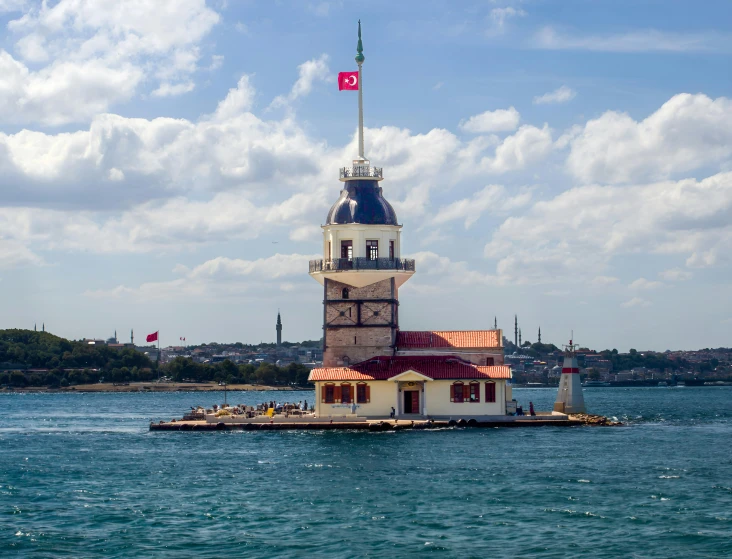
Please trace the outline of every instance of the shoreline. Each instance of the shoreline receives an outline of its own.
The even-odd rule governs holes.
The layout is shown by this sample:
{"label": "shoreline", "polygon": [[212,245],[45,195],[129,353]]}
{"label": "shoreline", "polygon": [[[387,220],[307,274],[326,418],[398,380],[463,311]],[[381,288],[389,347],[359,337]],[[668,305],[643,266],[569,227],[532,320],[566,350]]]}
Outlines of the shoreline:
{"label": "shoreline", "polygon": [[248,384],[235,384],[220,386],[216,383],[180,383],[168,382],[164,383],[150,382],[133,382],[120,384],[108,383],[87,384],[56,388],[44,387],[21,387],[1,388],[0,393],[126,393],[177,392],[208,392],[241,391],[312,391],[312,388],[303,387],[258,385]]}

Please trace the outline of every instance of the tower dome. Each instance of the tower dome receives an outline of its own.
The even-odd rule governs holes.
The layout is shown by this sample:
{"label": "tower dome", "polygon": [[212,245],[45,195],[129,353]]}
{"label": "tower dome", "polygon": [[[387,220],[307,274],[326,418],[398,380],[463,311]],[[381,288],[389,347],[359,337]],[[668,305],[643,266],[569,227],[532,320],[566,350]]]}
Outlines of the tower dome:
{"label": "tower dome", "polygon": [[339,198],[331,208],[327,215],[326,225],[356,224],[379,225],[398,225],[397,216],[392,206],[383,196],[383,190],[376,180],[349,180],[345,184]]}

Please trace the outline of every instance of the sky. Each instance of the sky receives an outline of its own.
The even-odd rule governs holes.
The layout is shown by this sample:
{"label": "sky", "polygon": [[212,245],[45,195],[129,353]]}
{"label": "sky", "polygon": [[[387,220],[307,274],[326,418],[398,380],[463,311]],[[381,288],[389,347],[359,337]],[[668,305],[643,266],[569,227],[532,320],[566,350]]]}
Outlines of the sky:
{"label": "sky", "polygon": [[365,61],[363,69],[366,156],[384,170],[383,190],[403,226],[402,255],[416,259],[417,273],[400,290],[400,327],[409,330],[489,329],[495,321],[511,338],[516,314],[525,340],[563,343],[571,337],[590,348],[657,350],[732,346],[732,2],[667,0],[293,1],[209,0],[0,0],[0,328],[40,328],[71,339],[117,335],[123,342],[159,330],[162,344],[274,341],[277,310],[282,312],[284,340],[320,339],[322,332],[322,287],[307,275],[309,259],[321,257],[322,223],[339,194],[338,169],[357,156],[357,93],[337,90],[336,73],[355,70],[356,22],[362,20]]}

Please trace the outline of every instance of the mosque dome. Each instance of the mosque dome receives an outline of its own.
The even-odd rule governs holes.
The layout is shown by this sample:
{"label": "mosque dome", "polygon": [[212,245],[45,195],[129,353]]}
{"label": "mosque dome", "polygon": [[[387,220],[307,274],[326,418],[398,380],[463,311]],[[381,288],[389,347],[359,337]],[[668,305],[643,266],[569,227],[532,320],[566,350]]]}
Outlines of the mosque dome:
{"label": "mosque dome", "polygon": [[329,211],[327,218],[326,225],[350,224],[387,225],[398,225],[397,217],[393,208],[383,196],[382,189],[378,184],[378,180],[348,180],[345,184],[339,198]]}

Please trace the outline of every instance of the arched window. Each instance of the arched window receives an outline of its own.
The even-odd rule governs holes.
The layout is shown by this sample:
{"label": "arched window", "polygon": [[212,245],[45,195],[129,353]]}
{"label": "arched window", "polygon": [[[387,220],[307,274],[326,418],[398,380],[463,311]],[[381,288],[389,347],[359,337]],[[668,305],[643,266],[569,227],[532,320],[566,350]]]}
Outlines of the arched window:
{"label": "arched window", "polygon": [[349,299],[349,289],[347,288],[343,288],[342,293],[342,298],[345,299]]}
{"label": "arched window", "polygon": [[480,386],[479,382],[475,381],[471,381],[469,385],[469,402],[475,402],[480,403]]}
{"label": "arched window", "polygon": [[340,389],[341,387],[341,403],[348,404],[352,403],[352,389],[350,383],[342,383]]}
{"label": "arched window", "polygon": [[461,382],[456,382],[451,385],[450,390],[450,401],[457,403],[463,403],[465,400],[466,385]]}
{"label": "arched window", "polygon": [[485,401],[489,403],[492,403],[496,401],[496,384],[492,381],[488,381],[486,384],[486,393],[485,391],[486,396]]}
{"label": "arched window", "polygon": [[357,399],[357,403],[361,404],[370,402],[370,387],[365,383],[358,383],[357,386],[357,391],[356,395]]}
{"label": "arched window", "polygon": [[336,399],[335,398],[335,388],[336,388],[334,384],[327,384],[322,387],[322,399],[323,403],[335,403]]}

